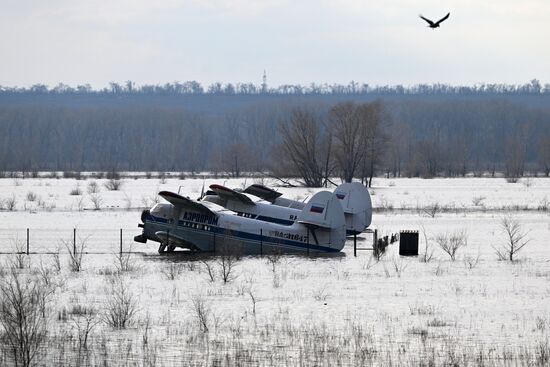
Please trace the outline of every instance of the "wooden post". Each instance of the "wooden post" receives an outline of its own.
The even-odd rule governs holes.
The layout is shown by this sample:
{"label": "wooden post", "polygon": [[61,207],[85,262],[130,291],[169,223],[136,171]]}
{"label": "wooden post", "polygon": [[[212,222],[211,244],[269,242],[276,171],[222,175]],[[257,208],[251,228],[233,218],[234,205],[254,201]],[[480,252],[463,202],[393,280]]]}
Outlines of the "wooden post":
{"label": "wooden post", "polygon": [[26,234],[26,238],[27,252],[26,250],[28,256],[29,254],[29,228],[27,228]]}
{"label": "wooden post", "polygon": [[377,229],[374,230],[373,243],[373,252],[378,260],[380,257],[378,245],[378,234]]}
{"label": "wooden post", "polygon": [[123,249],[122,231],[122,227],[120,230],[120,255],[122,255]]}
{"label": "wooden post", "polygon": [[358,235],[354,234],[354,257],[358,256],[357,255],[357,236]]}
{"label": "wooden post", "polygon": [[76,228],[74,228],[73,231],[73,255],[76,256]]}

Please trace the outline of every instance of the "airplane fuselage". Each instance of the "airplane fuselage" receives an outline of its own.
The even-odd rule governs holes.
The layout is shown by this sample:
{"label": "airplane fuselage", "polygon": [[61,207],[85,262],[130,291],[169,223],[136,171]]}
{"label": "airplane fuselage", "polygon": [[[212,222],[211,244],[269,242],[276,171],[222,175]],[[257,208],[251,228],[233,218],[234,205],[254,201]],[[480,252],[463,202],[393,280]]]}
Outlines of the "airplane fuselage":
{"label": "airplane fuselage", "polygon": [[217,212],[217,216],[195,212],[191,210],[184,210],[180,213],[178,222],[174,223],[174,207],[170,204],[158,204],[149,211],[145,211],[142,217],[143,225],[143,239],[151,240],[157,242],[167,242],[176,246],[193,250],[208,252],[224,251],[228,249],[232,249],[249,254],[269,253],[274,251],[295,252],[338,252],[343,248],[345,241],[345,236],[337,236],[332,232],[321,228],[311,229],[304,225],[293,221],[292,225],[286,225],[257,220],[243,216],[228,210]]}

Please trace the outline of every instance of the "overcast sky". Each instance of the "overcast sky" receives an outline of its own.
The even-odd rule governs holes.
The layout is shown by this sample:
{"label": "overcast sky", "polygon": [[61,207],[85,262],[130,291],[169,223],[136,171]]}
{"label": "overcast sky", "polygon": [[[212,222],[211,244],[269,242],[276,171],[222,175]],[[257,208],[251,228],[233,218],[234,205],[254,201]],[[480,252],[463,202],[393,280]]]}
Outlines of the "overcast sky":
{"label": "overcast sky", "polygon": [[[333,0],[0,0],[0,86],[28,86],[39,82],[52,86],[60,82],[74,86],[89,83],[96,88],[106,86],[111,81],[156,84],[177,81],[196,80],[206,85],[216,81],[225,83],[250,82],[260,85],[263,69],[267,71],[268,85],[323,83],[347,83],[352,80],[372,84],[399,84],[432,83],[471,84],[483,82],[521,83],[537,78],[544,83],[550,82],[550,0],[417,0]],[[452,16],[438,29],[432,30],[418,16],[419,12],[435,21],[450,11]]]}

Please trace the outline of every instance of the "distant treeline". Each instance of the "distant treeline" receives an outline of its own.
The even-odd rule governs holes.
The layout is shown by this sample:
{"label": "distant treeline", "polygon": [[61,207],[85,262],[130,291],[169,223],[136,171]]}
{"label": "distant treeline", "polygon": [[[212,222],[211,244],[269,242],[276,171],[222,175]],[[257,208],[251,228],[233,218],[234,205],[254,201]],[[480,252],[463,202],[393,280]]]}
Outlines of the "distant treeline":
{"label": "distant treeline", "polygon": [[470,87],[457,87],[438,85],[409,87],[366,87],[352,84],[338,87],[276,88],[234,86],[230,93],[225,86],[203,88],[196,82],[136,87],[130,82],[124,85],[113,84],[107,89],[95,91],[88,87],[62,87],[0,88],[0,171],[110,171],[114,170],[149,171],[211,171],[236,176],[246,172],[268,172],[275,175],[301,175],[296,168],[288,165],[288,139],[295,140],[287,124],[301,119],[319,130],[319,143],[335,154],[327,156],[326,173],[342,177],[350,175],[342,159],[346,143],[341,138],[350,121],[371,128],[373,119],[361,107],[376,104],[384,111],[377,115],[376,129],[359,135],[368,141],[358,152],[369,161],[357,161],[364,168],[358,177],[368,177],[373,173],[394,176],[453,176],[469,174],[502,173],[514,177],[541,172],[547,175],[550,171],[550,88],[535,81],[522,86],[489,85]]}
{"label": "distant treeline", "polygon": [[99,89],[93,89],[90,84],[82,84],[75,87],[62,83],[52,87],[42,84],[36,84],[29,87],[14,87],[0,86],[0,95],[19,94],[29,95],[52,94],[75,94],[79,95],[88,94],[118,94],[173,95],[249,95],[266,94],[289,95],[363,95],[367,94],[380,95],[485,95],[529,95],[550,94],[550,83],[543,84],[536,78],[527,83],[521,84],[483,83],[471,86],[456,86],[442,83],[428,84],[418,84],[410,86],[396,85],[372,85],[352,81],[346,85],[338,84],[322,84],[312,83],[308,85],[292,84],[284,84],[277,87],[270,87],[265,83],[258,85],[251,83],[222,83],[218,82],[205,86],[196,81],[191,81],[167,83],[160,85],[137,85],[130,80],[123,83],[110,82],[109,86]]}

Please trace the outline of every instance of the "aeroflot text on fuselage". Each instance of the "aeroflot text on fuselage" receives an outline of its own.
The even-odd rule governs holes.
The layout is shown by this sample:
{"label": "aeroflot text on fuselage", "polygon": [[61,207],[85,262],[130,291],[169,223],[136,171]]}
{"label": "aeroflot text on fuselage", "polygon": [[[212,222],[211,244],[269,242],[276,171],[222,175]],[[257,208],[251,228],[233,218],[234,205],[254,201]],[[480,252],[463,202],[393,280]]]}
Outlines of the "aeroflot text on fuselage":
{"label": "aeroflot text on fuselage", "polygon": [[198,223],[213,225],[215,226],[218,225],[218,217],[216,216],[191,212],[184,212],[183,218],[181,219]]}

